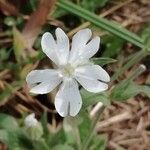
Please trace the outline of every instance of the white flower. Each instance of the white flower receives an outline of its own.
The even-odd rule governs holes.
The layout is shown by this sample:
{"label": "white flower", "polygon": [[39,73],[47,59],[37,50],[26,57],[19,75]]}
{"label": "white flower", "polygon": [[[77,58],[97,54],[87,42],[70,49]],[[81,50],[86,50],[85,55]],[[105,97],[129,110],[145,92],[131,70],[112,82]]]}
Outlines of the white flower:
{"label": "white flower", "polygon": [[108,85],[104,82],[109,82],[110,78],[107,72],[99,66],[94,64],[90,63],[89,59],[98,51],[100,42],[100,38],[96,36],[96,37],[90,40],[92,34],[90,29],[85,29],[81,30],[74,35],[72,41],[71,50],[70,50],[69,40],[67,36],[61,28],[57,28],[55,33],[56,35],[56,41],[51,34],[47,32],[42,36],[41,45],[44,53],[54,62],[57,67],[54,69],[34,70],[30,72],[27,76],[26,80],[28,84],[31,88],[30,92],[37,94],[45,94],[52,91],[56,87],[61,84],[60,88],[55,98],[55,106],[58,113],[63,117],[68,115],[73,116],[77,115],[80,110],[82,105],[82,101],[79,90],[79,86],[78,81],[87,91],[96,93],[101,92],[108,89]]}
{"label": "white flower", "polygon": [[35,119],[35,114],[33,113],[29,115],[25,118],[24,122],[26,127],[28,128],[32,127],[36,127],[38,124],[38,122],[36,118]]}

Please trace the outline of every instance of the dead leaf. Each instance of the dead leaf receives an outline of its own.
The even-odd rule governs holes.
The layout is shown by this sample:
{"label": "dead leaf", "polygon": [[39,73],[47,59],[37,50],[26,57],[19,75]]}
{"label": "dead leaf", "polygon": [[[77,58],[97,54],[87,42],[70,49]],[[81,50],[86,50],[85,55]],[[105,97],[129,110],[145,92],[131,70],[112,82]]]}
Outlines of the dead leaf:
{"label": "dead leaf", "polygon": [[46,22],[48,14],[49,14],[53,7],[55,3],[55,0],[41,0],[39,6],[36,11],[32,14],[31,14],[30,18],[26,24],[23,30],[23,32],[22,32],[28,49],[32,49],[32,47],[36,38],[38,35],[42,27]]}
{"label": "dead leaf", "polygon": [[5,0],[0,0],[0,9],[3,13],[4,14],[9,16],[10,15],[18,16],[19,14],[19,12],[15,6]]}

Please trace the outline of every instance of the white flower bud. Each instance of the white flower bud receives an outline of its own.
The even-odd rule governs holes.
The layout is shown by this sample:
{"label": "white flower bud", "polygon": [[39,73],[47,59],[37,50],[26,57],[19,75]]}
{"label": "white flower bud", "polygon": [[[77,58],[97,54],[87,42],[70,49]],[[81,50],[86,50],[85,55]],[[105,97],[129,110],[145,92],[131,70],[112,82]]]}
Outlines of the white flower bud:
{"label": "white flower bud", "polygon": [[35,118],[35,114],[33,113],[31,114],[26,117],[24,122],[26,127],[35,127],[38,123],[37,119]]}
{"label": "white flower bud", "polygon": [[35,114],[34,113],[29,115],[25,118],[24,122],[25,126],[25,130],[26,132],[32,140],[38,140],[42,137],[43,133],[43,129],[41,123],[39,122],[38,121],[35,117]]}

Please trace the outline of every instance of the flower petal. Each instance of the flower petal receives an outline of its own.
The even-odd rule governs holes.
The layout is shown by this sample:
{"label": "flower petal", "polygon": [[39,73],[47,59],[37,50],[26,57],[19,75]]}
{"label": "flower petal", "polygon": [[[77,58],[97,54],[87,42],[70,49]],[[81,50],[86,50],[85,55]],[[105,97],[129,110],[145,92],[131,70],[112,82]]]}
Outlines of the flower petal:
{"label": "flower petal", "polygon": [[74,35],[72,39],[72,45],[70,55],[69,61],[70,63],[75,61],[74,60],[78,58],[78,56],[80,53],[84,48],[87,43],[90,39],[92,35],[92,33],[90,29],[86,28],[86,29],[81,30]]}
{"label": "flower petal", "polygon": [[30,87],[31,88],[30,92],[32,93],[39,94],[45,94],[53,90],[57,85],[61,83],[62,79],[59,76],[58,72],[56,70],[50,69],[46,69],[44,70],[34,70],[29,73],[26,78],[27,83]]}
{"label": "flower petal", "polygon": [[95,79],[96,80],[83,76],[77,76],[75,77],[78,82],[88,91],[91,92],[96,93],[104,91],[108,89],[108,85]]}
{"label": "flower petal", "polygon": [[100,81],[108,82],[110,81],[110,77],[108,73],[101,67],[98,65],[83,65],[85,66],[81,66],[77,68],[76,68],[75,72],[77,76],[78,75],[87,76],[88,78],[102,80]]}
{"label": "flower petal", "polygon": [[77,115],[80,110],[82,105],[82,101],[79,91],[78,87],[78,83],[74,80],[72,79],[68,79],[70,80],[65,80],[61,86],[61,87],[57,94],[55,98],[55,106],[58,113],[63,117],[68,116],[68,115],[73,116]]}
{"label": "flower petal", "polygon": [[42,81],[47,81],[53,76],[57,76],[58,75],[58,71],[53,69],[45,69],[41,70],[34,70],[29,73],[28,74],[26,78],[27,84],[30,85],[37,83],[44,82]]}
{"label": "flower petal", "polygon": [[62,66],[62,64],[66,64],[68,59],[69,53],[69,41],[68,37],[65,33],[61,28],[57,28],[55,32],[57,40],[56,43],[57,41],[57,48],[59,55],[59,62]]}
{"label": "flower petal", "polygon": [[79,56],[83,58],[81,59],[88,59],[95,55],[98,50],[99,50],[100,42],[100,37],[96,36],[98,37],[94,37],[85,47],[82,51],[82,54]]}
{"label": "flower petal", "polygon": [[52,81],[48,82],[43,82],[36,86],[31,89],[30,92],[36,94],[46,94],[52,91],[57,85],[61,83],[61,80],[55,79],[56,80],[53,79]]}
{"label": "flower petal", "polygon": [[57,55],[57,46],[55,41],[51,33],[47,32],[45,33],[44,33],[41,40],[41,44],[43,52],[56,64],[58,64],[59,63]]}

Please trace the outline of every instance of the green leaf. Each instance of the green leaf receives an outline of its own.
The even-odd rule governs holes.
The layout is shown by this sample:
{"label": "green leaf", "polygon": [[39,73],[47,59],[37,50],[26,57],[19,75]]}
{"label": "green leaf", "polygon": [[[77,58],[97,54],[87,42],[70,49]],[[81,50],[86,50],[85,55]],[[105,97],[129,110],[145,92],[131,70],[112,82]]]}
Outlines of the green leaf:
{"label": "green leaf", "polygon": [[11,62],[6,62],[8,63],[3,62],[1,63],[0,64],[0,70],[7,69],[12,70],[10,71],[14,71],[18,70],[19,66],[18,64]]}
{"label": "green leaf", "polygon": [[107,106],[108,105],[110,105],[110,100],[108,96],[109,95],[103,92],[99,93],[92,93],[87,91],[83,89],[80,90],[80,91],[83,101],[83,109],[85,109],[85,108],[98,102],[102,102],[103,104]]}
{"label": "green leaf", "polygon": [[120,76],[127,70],[132,66],[137,63],[144,58],[147,54],[147,52],[146,54],[144,50],[141,50],[137,52],[130,57],[131,58],[127,60],[124,65],[120,68],[118,68],[118,69],[113,75],[111,78],[111,82],[115,80]]}
{"label": "green leaf", "polygon": [[35,11],[37,7],[39,2],[36,0],[29,0],[29,2],[33,11]]}
{"label": "green leaf", "polygon": [[9,98],[12,94],[14,92],[19,89],[22,85],[22,82],[18,81],[14,81],[12,84],[8,84],[5,89],[5,90],[0,93],[0,106],[5,104],[9,99]]}
{"label": "green leaf", "polygon": [[47,117],[47,113],[46,110],[42,116],[41,121],[41,123],[43,128],[44,134],[44,136],[47,136],[49,133],[47,126],[48,122]]}
{"label": "green leaf", "polygon": [[82,0],[80,3],[80,4],[82,7],[91,11],[94,12],[96,8],[102,7],[109,1],[107,0],[91,0],[93,1],[86,0]]}
{"label": "green leaf", "polygon": [[105,64],[115,63],[117,60],[110,58],[105,57],[101,57],[99,58],[92,58],[91,61],[96,64],[102,66],[107,65]]}
{"label": "green leaf", "polygon": [[67,12],[65,10],[58,7],[57,7],[53,14],[54,19],[55,18],[58,18],[63,16],[67,14]]}
{"label": "green leaf", "polygon": [[103,44],[105,44],[106,47],[104,52],[102,56],[105,57],[113,57],[119,54],[119,53],[123,46],[124,42],[124,40],[116,36],[111,35],[107,35],[105,36],[104,36],[102,40]]}
{"label": "green leaf", "polygon": [[23,37],[19,31],[18,32],[17,28],[14,27],[13,30],[13,48],[16,60],[20,63],[22,62],[22,57],[24,52],[23,52],[25,48],[25,45]]}
{"label": "green leaf", "polygon": [[138,88],[140,93],[145,93],[150,99],[150,85],[140,85],[136,87]]}
{"label": "green leaf", "polygon": [[50,150],[50,149],[44,139],[40,139],[42,140],[34,141],[33,144],[34,150]]}
{"label": "green leaf", "polygon": [[91,147],[92,147],[93,150],[106,150],[106,146],[108,139],[107,135],[105,134],[101,135],[95,135],[94,139],[93,137],[93,142]]}
{"label": "green leaf", "polygon": [[28,73],[32,70],[33,66],[33,64],[25,64],[27,65],[23,66],[21,70],[19,75],[20,79],[25,80],[26,77]]}
{"label": "green leaf", "polygon": [[9,97],[10,97],[12,93],[10,89],[6,87],[5,90],[0,93],[0,106],[4,105],[9,99]]}
{"label": "green leaf", "polygon": [[63,129],[61,127],[61,129],[56,132],[58,133],[52,133],[48,135],[46,141],[48,144],[49,145],[52,147],[56,145],[61,143],[65,143],[66,137]]}
{"label": "green leaf", "polygon": [[148,94],[146,95],[150,97],[150,86],[140,85],[136,85],[133,81],[129,81],[125,80],[123,81],[119,84],[115,86],[115,87],[112,91],[111,96],[110,96],[112,100],[117,101],[123,101],[127,100],[132,97],[133,97],[142,92],[143,93]]}
{"label": "green leaf", "polygon": [[5,130],[0,130],[0,141],[1,141],[7,145],[9,149],[10,150],[20,150],[18,139],[16,134],[14,133],[16,132],[13,132]]}
{"label": "green leaf", "polygon": [[7,144],[9,140],[8,139],[8,134],[7,130],[3,129],[0,129],[0,142],[2,142],[6,144],[6,142]]}
{"label": "green leaf", "polygon": [[52,150],[74,150],[73,147],[70,146],[65,144],[65,145],[60,144],[52,148]]}
{"label": "green leaf", "polygon": [[32,146],[31,141],[27,138],[26,133],[23,132],[19,127],[17,121],[13,117],[6,114],[0,113],[0,141],[4,143],[8,146],[9,150],[22,150],[33,149]]}
{"label": "green leaf", "polygon": [[150,53],[150,26],[146,26],[143,30],[142,32],[142,36],[141,34],[143,40],[144,40],[145,47],[145,51]]}
{"label": "green leaf", "polygon": [[29,140],[23,132],[18,128],[17,130],[13,130],[3,129],[0,130],[0,141],[4,143],[8,146],[9,150],[26,150],[33,149],[31,141],[29,141]]}
{"label": "green leaf", "polygon": [[83,142],[85,139],[85,138],[91,129],[92,125],[92,122],[90,118],[88,113],[85,111],[81,111],[78,116],[79,122],[80,120],[79,128],[78,126],[80,133],[80,137],[82,144]]}
{"label": "green leaf", "polygon": [[132,43],[141,48],[144,48],[143,40],[139,37],[133,33],[129,31],[121,26],[117,24],[100,17],[81,7],[72,3],[72,2],[64,0],[59,0],[57,3],[57,5],[65,10],[70,12],[89,21],[90,22],[99,27],[106,30],[115,35]]}
{"label": "green leaf", "polygon": [[8,26],[14,26],[16,23],[15,19],[11,16],[9,16],[4,19],[4,23]]}
{"label": "green leaf", "polygon": [[78,144],[76,145],[80,146],[80,136],[78,128],[79,121],[78,118],[68,117],[66,117],[65,119],[64,117],[63,126],[66,137],[67,142],[66,140],[66,142],[69,144]]}
{"label": "green leaf", "polygon": [[3,48],[1,49],[0,50],[0,61],[3,61],[8,59],[10,55],[11,50],[7,51],[7,50]]}
{"label": "green leaf", "polygon": [[12,117],[6,114],[0,113],[0,129],[14,130],[16,130],[18,127],[18,125],[15,119]]}

